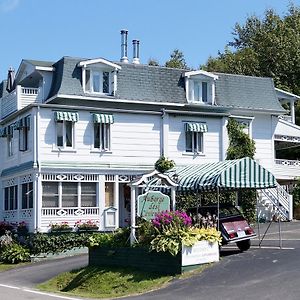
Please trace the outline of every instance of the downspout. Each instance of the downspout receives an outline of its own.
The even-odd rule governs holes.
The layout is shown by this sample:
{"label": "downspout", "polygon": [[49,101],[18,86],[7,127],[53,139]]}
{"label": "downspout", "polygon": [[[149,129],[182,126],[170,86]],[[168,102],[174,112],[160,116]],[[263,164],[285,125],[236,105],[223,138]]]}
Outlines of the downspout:
{"label": "downspout", "polygon": [[34,118],[34,130],[35,130],[33,135],[34,139],[34,166],[36,170],[35,175],[35,181],[34,198],[35,202],[34,211],[34,229],[37,230],[40,228],[41,208],[40,197],[41,191],[40,180],[41,168],[39,160],[39,150],[40,146],[39,143],[40,129],[39,125],[40,113],[40,106],[37,106],[36,113],[35,111]]}
{"label": "downspout", "polygon": [[161,111],[161,129],[160,148],[160,155],[166,157],[168,156],[168,142],[169,124],[169,115],[164,108]]}

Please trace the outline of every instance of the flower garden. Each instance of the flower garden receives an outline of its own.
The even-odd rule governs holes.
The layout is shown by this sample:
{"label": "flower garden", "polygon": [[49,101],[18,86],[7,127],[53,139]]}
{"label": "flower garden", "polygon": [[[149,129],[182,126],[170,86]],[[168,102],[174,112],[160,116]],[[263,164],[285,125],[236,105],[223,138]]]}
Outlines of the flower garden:
{"label": "flower garden", "polygon": [[[221,240],[220,232],[213,228],[198,227],[193,225],[191,217],[182,211],[164,211],[155,215],[155,218],[149,221],[140,218],[138,221],[136,243],[131,246],[129,242],[130,231],[129,227],[118,230],[112,233],[88,232],[87,229],[96,230],[98,229],[97,223],[90,221],[78,221],[73,228],[66,222],[50,224],[51,232],[55,232],[58,234],[44,233],[29,234],[25,223],[15,224],[11,224],[4,222],[0,222],[0,261],[8,263],[15,263],[28,261],[34,256],[42,254],[59,253],[78,247],[88,247],[90,256],[90,265],[107,265],[116,263],[121,266],[124,262],[135,268],[140,266],[144,269],[148,265],[150,271],[154,271],[153,262],[157,262],[160,266],[166,264],[166,273],[177,273],[182,271],[177,268],[169,270],[167,266],[175,262],[180,263],[180,257],[183,247],[192,247],[201,241],[206,241],[211,244],[219,244]],[[69,230],[71,228],[72,232],[62,233]],[[151,262],[146,262],[147,256]]]}

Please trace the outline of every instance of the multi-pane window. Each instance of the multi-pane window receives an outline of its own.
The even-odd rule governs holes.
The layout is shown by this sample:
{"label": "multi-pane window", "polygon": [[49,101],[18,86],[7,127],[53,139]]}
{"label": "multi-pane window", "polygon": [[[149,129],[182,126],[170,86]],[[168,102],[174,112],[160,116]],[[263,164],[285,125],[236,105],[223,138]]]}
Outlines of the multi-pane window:
{"label": "multi-pane window", "polygon": [[72,148],[74,143],[73,132],[73,128],[74,124],[72,121],[58,120],[56,122],[56,143],[57,147],[59,147],[68,148],[66,147]]}
{"label": "multi-pane window", "polygon": [[9,157],[13,156],[13,135],[7,135],[7,152]]}
{"label": "multi-pane window", "polygon": [[59,203],[58,183],[59,182],[47,182],[47,181],[42,183],[43,192],[42,197],[42,207],[58,207]]}
{"label": "multi-pane window", "polygon": [[194,84],[194,101],[198,101],[207,103],[208,101],[208,83],[204,81],[195,81]]}
{"label": "multi-pane window", "polygon": [[186,152],[199,153],[203,153],[203,132],[195,132],[187,131],[186,134]]}
{"label": "multi-pane window", "polygon": [[97,93],[109,94],[110,92],[110,73],[106,71],[86,70],[85,78],[86,78],[85,86],[85,90],[88,92]]}
{"label": "multi-pane window", "polygon": [[81,206],[84,207],[96,207],[96,194],[97,196],[96,189],[96,183],[94,182],[81,182]]}
{"label": "multi-pane window", "polygon": [[106,182],[105,185],[105,207],[112,207],[114,204],[114,183],[112,182]]}
{"label": "multi-pane window", "polygon": [[23,127],[19,129],[19,150],[22,151],[27,151],[28,149],[28,144],[29,132],[29,128],[27,127]]}
{"label": "multi-pane window", "polygon": [[42,205],[44,207],[96,207],[97,205],[97,184],[94,182],[46,182],[46,181],[42,183],[43,188]]}
{"label": "multi-pane window", "polygon": [[18,186],[16,185],[14,186],[6,187],[4,190],[4,208],[6,211],[9,210],[17,210],[18,208]]}
{"label": "multi-pane window", "polygon": [[62,207],[77,207],[78,205],[78,183],[76,182],[62,182]]}
{"label": "multi-pane window", "polygon": [[110,124],[100,123],[94,123],[94,148],[101,149],[99,150],[107,151],[111,149],[111,139],[110,128]]}
{"label": "multi-pane window", "polygon": [[191,153],[199,154],[204,153],[204,133],[206,133],[208,129],[207,124],[205,123],[192,122],[189,122],[185,123],[185,151]]}
{"label": "multi-pane window", "polygon": [[22,209],[26,209],[33,208],[33,183],[31,182],[27,183],[22,184]]}

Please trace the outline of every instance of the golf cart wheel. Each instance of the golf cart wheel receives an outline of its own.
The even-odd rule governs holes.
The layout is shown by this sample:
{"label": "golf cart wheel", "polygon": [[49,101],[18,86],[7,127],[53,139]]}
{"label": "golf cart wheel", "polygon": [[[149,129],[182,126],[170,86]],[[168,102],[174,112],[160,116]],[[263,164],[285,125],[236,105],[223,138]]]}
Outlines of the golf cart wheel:
{"label": "golf cart wheel", "polygon": [[243,251],[247,251],[250,247],[251,246],[251,242],[249,238],[248,240],[241,241],[236,243],[238,248],[243,252]]}

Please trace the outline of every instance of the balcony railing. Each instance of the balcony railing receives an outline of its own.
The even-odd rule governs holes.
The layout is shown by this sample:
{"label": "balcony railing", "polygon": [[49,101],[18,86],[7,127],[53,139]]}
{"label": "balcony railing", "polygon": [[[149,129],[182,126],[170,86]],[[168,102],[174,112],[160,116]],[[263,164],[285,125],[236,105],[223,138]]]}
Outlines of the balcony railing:
{"label": "balcony railing", "polygon": [[300,161],[296,160],[290,160],[280,159],[276,159],[275,162],[276,166],[277,165],[287,166],[300,167]]}
{"label": "balcony railing", "polygon": [[1,119],[2,119],[14,112],[27,106],[33,103],[38,102],[40,93],[40,89],[38,88],[23,87],[19,85],[18,85],[15,90],[10,93],[4,97],[2,98],[1,107]]}

